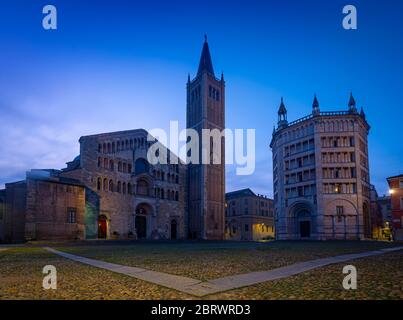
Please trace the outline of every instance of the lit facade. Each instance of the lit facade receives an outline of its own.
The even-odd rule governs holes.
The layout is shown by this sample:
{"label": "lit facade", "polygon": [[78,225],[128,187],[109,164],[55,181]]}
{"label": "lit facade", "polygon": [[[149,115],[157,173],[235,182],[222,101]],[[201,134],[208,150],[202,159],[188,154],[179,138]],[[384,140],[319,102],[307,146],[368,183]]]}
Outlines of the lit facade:
{"label": "lit facade", "polygon": [[226,194],[226,220],[225,239],[230,240],[258,240],[273,239],[275,231],[274,228],[274,209],[273,200],[265,196],[255,194],[251,189],[243,189],[236,191],[230,192]]}

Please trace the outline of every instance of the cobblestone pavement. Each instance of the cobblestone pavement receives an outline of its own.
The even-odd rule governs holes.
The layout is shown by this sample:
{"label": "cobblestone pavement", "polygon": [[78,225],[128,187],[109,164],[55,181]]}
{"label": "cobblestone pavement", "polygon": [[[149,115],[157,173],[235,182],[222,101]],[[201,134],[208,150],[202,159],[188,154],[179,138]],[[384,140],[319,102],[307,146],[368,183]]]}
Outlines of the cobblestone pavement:
{"label": "cobblestone pavement", "polygon": [[350,261],[356,259],[384,254],[390,252],[398,251],[403,249],[403,247],[396,247],[394,248],[389,248],[373,251],[338,256],[319,259],[293,264],[288,266],[262,272],[255,272],[239,275],[226,277],[206,282],[202,282],[199,280],[138,268],[125,266],[87,258],[66,253],[50,248],[46,248],[46,250],[53,253],[75,261],[129,276],[156,284],[200,297],[210,294],[253,285],[272,280],[285,278],[314,269],[336,263]]}

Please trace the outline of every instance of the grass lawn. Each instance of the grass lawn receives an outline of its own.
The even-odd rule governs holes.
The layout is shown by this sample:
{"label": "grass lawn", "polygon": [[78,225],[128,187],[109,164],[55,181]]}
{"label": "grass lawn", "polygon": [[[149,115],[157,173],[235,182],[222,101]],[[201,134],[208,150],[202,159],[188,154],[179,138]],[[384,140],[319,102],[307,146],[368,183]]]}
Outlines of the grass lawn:
{"label": "grass lawn", "polygon": [[135,266],[157,271],[189,277],[205,281],[231,275],[246,273],[256,271],[262,271],[284,266],[298,262],[343,254],[361,252],[394,246],[394,243],[380,242],[343,242],[339,241],[327,242],[292,241],[282,242],[273,241],[259,243],[219,242],[171,243],[173,242],[160,243],[150,242],[116,246],[105,245],[101,246],[95,245],[90,246],[56,247],[60,250],[87,257],[129,266]]}
{"label": "grass lawn", "polygon": [[[22,247],[14,247],[0,253],[0,299],[194,299],[190,295],[139,280],[134,278],[74,262],[47,252],[37,245],[48,245],[67,252],[126,265],[137,266],[173,274],[185,275],[204,280],[235,274],[260,270],[266,270],[300,261],[348,253],[365,251],[400,245],[381,242],[275,242],[261,243],[193,242],[175,243],[137,242],[100,244],[96,242],[85,244],[29,244]],[[271,281],[249,287],[237,289],[204,297],[206,299],[403,299],[403,250],[383,255],[354,260],[348,263],[328,266],[281,280]],[[342,288],[342,267],[346,264],[356,265],[358,272],[358,289],[347,291]],[[42,268],[49,264],[56,266],[58,273],[58,290],[43,290],[42,285]]]}

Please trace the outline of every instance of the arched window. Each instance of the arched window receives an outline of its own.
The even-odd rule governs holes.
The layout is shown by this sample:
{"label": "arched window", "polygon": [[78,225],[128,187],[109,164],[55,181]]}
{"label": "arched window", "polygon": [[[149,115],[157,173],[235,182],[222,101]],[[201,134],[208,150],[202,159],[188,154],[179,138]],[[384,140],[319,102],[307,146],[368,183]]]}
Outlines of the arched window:
{"label": "arched window", "polygon": [[175,201],[178,201],[179,199],[178,191],[176,191],[175,194]]}
{"label": "arched window", "polygon": [[122,170],[122,164],[119,160],[118,165],[118,172],[121,172]]}
{"label": "arched window", "polygon": [[118,181],[117,186],[117,192],[120,193],[121,191],[121,183],[122,182]]}
{"label": "arched window", "polygon": [[99,156],[98,158],[98,168],[100,168],[102,163],[102,160]]}
{"label": "arched window", "polygon": [[112,171],[114,171],[114,161],[112,160],[110,160],[110,164],[109,169]]}
{"label": "arched window", "polygon": [[123,163],[123,172],[126,173],[127,173],[127,164],[125,163]]}
{"label": "arched window", "polygon": [[164,189],[161,189],[161,199],[162,199],[166,198],[164,196]]}
{"label": "arched window", "polygon": [[133,149],[133,141],[131,138],[130,143],[130,149]]}
{"label": "arched window", "polygon": [[126,194],[126,184],[124,181],[122,185],[122,190],[123,194]]}
{"label": "arched window", "polygon": [[149,171],[149,163],[144,158],[140,158],[136,160],[135,165],[135,174],[137,175],[143,173],[148,173]]}
{"label": "arched window", "polygon": [[102,151],[102,145],[100,144],[98,144],[98,152],[101,153]]}
{"label": "arched window", "polygon": [[106,170],[108,167],[108,159],[106,158],[104,158],[104,165],[103,165]]}
{"label": "arched window", "polygon": [[132,188],[131,183],[128,183],[127,186],[127,192],[128,194],[132,194]]}
{"label": "arched window", "polygon": [[130,164],[128,164],[128,170],[127,168],[128,172],[128,173],[132,173],[132,165]]}
{"label": "arched window", "polygon": [[97,190],[101,190],[101,178],[98,178],[97,181]]}
{"label": "arched window", "polygon": [[117,144],[117,152],[121,151],[120,150],[120,141],[118,141]]}
{"label": "arched window", "polygon": [[111,145],[112,144],[108,143],[108,153],[111,153]]}
{"label": "arched window", "polygon": [[108,190],[108,182],[107,178],[104,178],[103,183],[103,190],[106,191]]}
{"label": "arched window", "polygon": [[113,182],[111,179],[109,182],[109,191],[111,192],[115,191],[113,189]]}
{"label": "arched window", "polygon": [[149,194],[149,186],[148,182],[144,179],[139,179],[137,183],[137,194],[140,195],[144,195],[148,196]]}
{"label": "arched window", "polygon": [[179,178],[177,175],[175,178],[175,183],[178,184],[179,182]]}
{"label": "arched window", "polygon": [[112,153],[115,153],[115,142],[113,142],[112,145]]}
{"label": "arched window", "polygon": [[103,143],[103,153],[106,153],[107,152],[106,145],[107,144]]}

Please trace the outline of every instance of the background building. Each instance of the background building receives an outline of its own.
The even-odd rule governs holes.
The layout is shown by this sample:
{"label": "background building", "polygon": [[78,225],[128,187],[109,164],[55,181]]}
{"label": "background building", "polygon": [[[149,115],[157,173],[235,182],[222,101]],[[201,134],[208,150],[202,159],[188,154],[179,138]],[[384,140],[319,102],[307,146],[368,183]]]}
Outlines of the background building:
{"label": "background building", "polygon": [[378,202],[382,217],[382,219],[384,227],[390,227],[392,224],[392,219],[391,202],[391,198],[390,196],[382,195],[384,196],[378,197]]}
{"label": "background building", "polygon": [[362,239],[371,237],[370,190],[367,136],[370,128],[366,120],[363,110],[358,114],[355,100],[351,94],[347,111],[320,112],[318,98],[314,97],[312,113],[305,117],[289,123],[287,119],[287,111],[282,98],[278,112],[278,126],[274,129],[271,144],[273,155],[273,171],[274,197],[276,221],[276,239]]}
{"label": "background building", "polygon": [[371,222],[372,238],[375,239],[386,240],[390,240],[391,235],[388,223],[386,223],[383,219],[382,209],[381,204],[379,200],[378,194],[374,185],[370,185],[370,199],[371,203],[370,204],[371,208],[370,213],[371,211]]}
{"label": "background building", "polygon": [[273,200],[261,195],[256,195],[253,191],[248,188],[232,192],[226,194],[226,218],[225,239],[230,240],[255,240],[270,239],[274,238],[274,207]]}
{"label": "background building", "polygon": [[395,240],[403,240],[403,174],[387,178],[387,181],[389,185],[391,198],[391,204],[392,224],[393,236]]}

